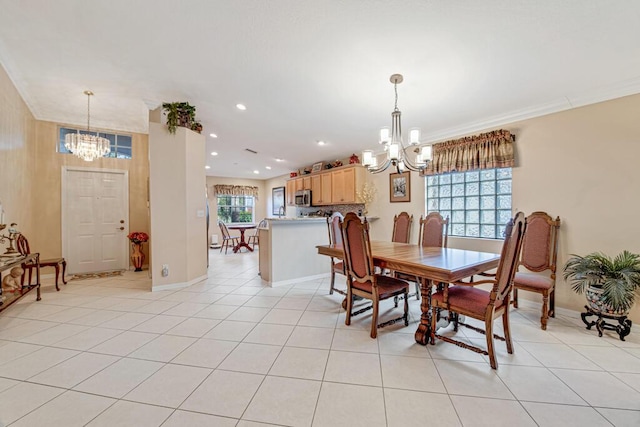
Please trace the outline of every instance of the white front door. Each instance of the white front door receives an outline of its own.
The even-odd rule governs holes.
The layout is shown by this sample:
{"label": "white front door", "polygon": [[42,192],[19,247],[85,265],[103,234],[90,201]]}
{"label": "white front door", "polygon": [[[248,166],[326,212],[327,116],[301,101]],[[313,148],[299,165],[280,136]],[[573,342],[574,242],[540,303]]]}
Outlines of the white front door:
{"label": "white front door", "polygon": [[123,270],[128,268],[128,195],[128,171],[64,167],[62,181],[62,229],[63,255],[66,259],[68,272],[73,274],[119,270]]}

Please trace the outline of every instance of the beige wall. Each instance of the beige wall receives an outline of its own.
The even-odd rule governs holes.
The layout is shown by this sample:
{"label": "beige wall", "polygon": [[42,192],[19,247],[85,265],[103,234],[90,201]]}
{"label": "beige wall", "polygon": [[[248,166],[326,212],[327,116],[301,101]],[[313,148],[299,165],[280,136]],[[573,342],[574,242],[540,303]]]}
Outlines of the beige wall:
{"label": "beige wall", "polygon": [[16,221],[20,229],[29,240],[32,250],[40,252],[43,259],[62,256],[61,217],[61,179],[63,166],[77,166],[129,170],[129,230],[149,232],[149,224],[147,208],[148,146],[148,136],[143,134],[132,134],[132,160],[105,158],[90,162],[86,162],[72,155],[57,153],[58,123],[35,120],[24,102],[2,68],[0,68],[0,198],[6,212],[5,218],[7,222]]}
{"label": "beige wall", "polygon": [[[36,170],[34,159],[34,153],[36,145],[35,128],[35,120],[33,116],[1,65],[0,66],[0,200],[5,211],[5,223],[17,222],[19,229],[27,235],[33,234],[33,206],[34,198],[31,190]],[[4,248],[7,244],[0,244],[0,248]],[[0,234],[7,233],[5,229]]]}
{"label": "beige wall", "polygon": [[[571,253],[584,255],[598,250],[614,256],[625,249],[640,254],[640,229],[638,222],[640,211],[640,200],[636,195],[640,182],[639,162],[640,156],[640,121],[637,116],[640,109],[640,94],[501,126],[516,135],[516,166],[513,170],[513,209],[529,213],[540,209],[561,218],[561,224],[558,263],[560,272],[557,284],[556,305],[580,311],[584,305],[584,297],[575,295],[561,277],[562,267]],[[411,203],[389,203],[389,171],[371,176],[378,190],[377,199],[369,210],[371,216],[380,216],[380,220],[371,223],[372,239],[390,239],[393,215],[405,210],[414,216],[414,225],[425,209],[425,182],[415,172],[411,175]],[[499,252],[500,241],[463,238],[450,238],[450,247]],[[637,304],[630,314],[634,321],[640,321],[640,308]],[[417,242],[418,226],[412,231],[412,242]],[[529,293],[528,298],[539,298]]]}

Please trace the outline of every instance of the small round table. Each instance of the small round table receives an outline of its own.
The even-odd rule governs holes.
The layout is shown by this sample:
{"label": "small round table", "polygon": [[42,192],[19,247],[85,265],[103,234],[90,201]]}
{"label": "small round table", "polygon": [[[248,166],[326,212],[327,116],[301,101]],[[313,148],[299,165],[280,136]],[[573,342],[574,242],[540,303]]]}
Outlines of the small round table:
{"label": "small round table", "polygon": [[243,247],[246,247],[249,251],[253,251],[253,248],[250,247],[245,240],[245,231],[250,229],[254,229],[258,226],[255,224],[238,224],[234,225],[227,225],[227,228],[233,230],[240,230],[240,240],[238,244],[233,248],[233,252],[236,253]]}

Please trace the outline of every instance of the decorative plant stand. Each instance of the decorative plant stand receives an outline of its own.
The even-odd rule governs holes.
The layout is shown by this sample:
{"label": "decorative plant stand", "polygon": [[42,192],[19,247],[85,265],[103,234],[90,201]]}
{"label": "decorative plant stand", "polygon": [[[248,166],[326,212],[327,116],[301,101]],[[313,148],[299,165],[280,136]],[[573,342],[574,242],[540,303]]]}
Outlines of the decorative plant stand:
{"label": "decorative plant stand", "polygon": [[[595,325],[600,337],[602,337],[604,330],[612,330],[619,334],[620,340],[625,341],[625,337],[630,334],[632,323],[632,321],[628,319],[626,315],[620,315],[606,314],[594,310],[588,306],[585,305],[586,312],[581,313],[581,318],[586,325],[586,329],[590,330]],[[607,323],[604,319],[608,319],[617,320],[618,324]],[[590,316],[598,316],[595,321],[590,321],[586,319]]]}
{"label": "decorative plant stand", "polygon": [[145,255],[142,251],[142,243],[132,243],[133,252],[131,256],[131,261],[135,268],[135,271],[142,271],[142,266],[145,259]]}

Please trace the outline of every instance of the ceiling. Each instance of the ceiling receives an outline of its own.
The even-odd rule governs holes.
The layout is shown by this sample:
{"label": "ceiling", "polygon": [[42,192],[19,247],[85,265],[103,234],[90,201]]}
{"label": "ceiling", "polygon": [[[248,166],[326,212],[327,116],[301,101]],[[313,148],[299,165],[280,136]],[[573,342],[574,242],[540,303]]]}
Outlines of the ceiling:
{"label": "ceiling", "polygon": [[[394,97],[390,74],[403,73],[405,82],[397,87],[404,128],[421,127],[423,142],[440,140],[535,116],[640,92],[640,2],[611,0],[487,0],[483,1],[389,0],[195,0],[183,1],[153,0],[0,0],[0,61],[37,119],[86,126],[86,97],[82,91],[92,89],[92,125],[101,128],[143,133],[148,131],[148,110],[164,102],[187,101],[196,107],[206,135],[208,175],[257,179],[267,179],[322,160],[332,160],[377,147],[378,128],[390,125]],[[247,111],[237,110],[236,103],[246,104]]]}

